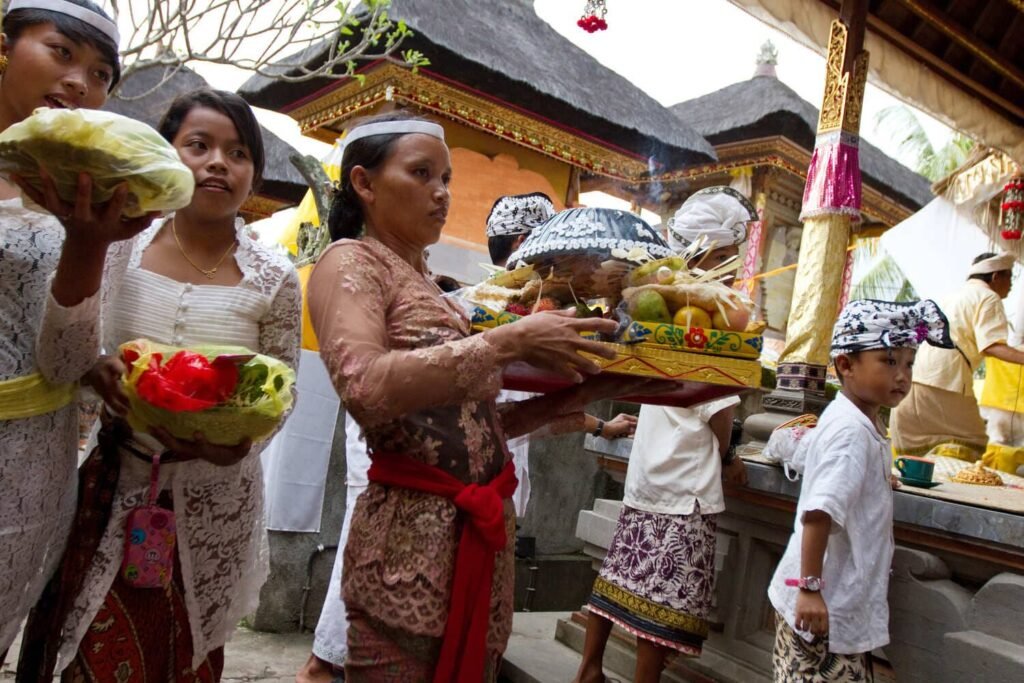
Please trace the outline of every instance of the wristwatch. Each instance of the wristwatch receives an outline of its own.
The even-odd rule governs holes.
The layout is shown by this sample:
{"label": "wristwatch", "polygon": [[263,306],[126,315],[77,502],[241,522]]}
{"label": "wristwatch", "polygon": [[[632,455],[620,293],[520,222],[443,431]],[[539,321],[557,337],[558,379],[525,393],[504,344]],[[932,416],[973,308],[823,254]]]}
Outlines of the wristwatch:
{"label": "wristwatch", "polygon": [[805,590],[811,592],[820,592],[824,585],[824,581],[820,577],[810,576],[797,579],[793,578],[787,579],[785,581],[785,586],[797,587],[802,590]]}
{"label": "wristwatch", "polygon": [[595,429],[592,434],[597,437],[603,437],[603,433],[605,425],[604,421],[600,419],[597,419],[597,425]]}

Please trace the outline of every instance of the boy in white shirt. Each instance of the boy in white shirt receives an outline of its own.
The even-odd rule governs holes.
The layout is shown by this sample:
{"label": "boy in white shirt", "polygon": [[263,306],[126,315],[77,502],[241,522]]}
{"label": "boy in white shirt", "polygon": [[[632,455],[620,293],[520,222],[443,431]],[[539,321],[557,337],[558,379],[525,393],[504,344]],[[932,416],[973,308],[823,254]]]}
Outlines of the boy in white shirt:
{"label": "boy in white shirt", "polygon": [[952,348],[946,319],[932,300],[909,304],[864,300],[851,302],[842,312],[834,328],[831,355],[843,389],[823,413],[817,426],[801,441],[794,459],[805,471],[793,533],[768,590],[768,597],[778,613],[773,665],[776,683],[823,681],[873,681],[870,651],[889,643],[887,593],[894,544],[892,534],[891,449],[878,413],[881,406],[895,407],[909,392],[917,346],[924,341],[943,348]]}

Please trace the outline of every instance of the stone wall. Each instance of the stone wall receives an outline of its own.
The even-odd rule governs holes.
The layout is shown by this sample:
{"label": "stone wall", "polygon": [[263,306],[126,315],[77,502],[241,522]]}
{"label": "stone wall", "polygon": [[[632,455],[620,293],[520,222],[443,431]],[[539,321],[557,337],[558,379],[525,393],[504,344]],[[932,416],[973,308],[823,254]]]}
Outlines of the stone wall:
{"label": "stone wall", "polygon": [[345,509],[346,490],[345,481],[345,428],[344,411],[340,410],[337,418],[329,465],[320,532],[315,534],[273,531],[268,532],[270,552],[270,576],[261,591],[259,607],[251,619],[251,625],[254,630],[276,632],[293,632],[299,630],[300,615],[303,611],[304,588],[307,584],[307,571],[311,562],[313,571],[308,593],[305,598],[304,625],[306,630],[314,629],[323,603],[335,556],[335,550],[318,550],[319,546],[335,546],[338,542]]}

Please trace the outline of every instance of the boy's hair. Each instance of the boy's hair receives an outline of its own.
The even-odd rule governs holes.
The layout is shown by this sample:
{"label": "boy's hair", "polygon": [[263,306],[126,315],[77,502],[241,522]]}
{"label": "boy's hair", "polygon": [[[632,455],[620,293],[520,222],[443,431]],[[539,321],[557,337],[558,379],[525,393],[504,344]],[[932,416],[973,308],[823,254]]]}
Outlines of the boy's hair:
{"label": "boy's hair", "polygon": [[[113,71],[108,91],[112,91],[121,78],[121,69],[118,48],[108,36],[99,30],[76,18],[60,12],[34,8],[22,8],[9,12],[4,12],[2,19],[2,29],[8,40],[8,49],[12,48],[24,30],[32,26],[45,23],[53,24],[54,28],[70,40],[78,44],[87,44],[95,48],[110,65]],[[109,20],[113,20],[103,9],[89,0],[66,0],[69,2],[87,9]],[[4,2],[5,9],[9,2]]]}
{"label": "boy's hair", "polygon": [[518,235],[498,235],[488,237],[488,249],[491,260],[494,265],[506,262],[513,252],[518,238],[525,236],[520,234]]}

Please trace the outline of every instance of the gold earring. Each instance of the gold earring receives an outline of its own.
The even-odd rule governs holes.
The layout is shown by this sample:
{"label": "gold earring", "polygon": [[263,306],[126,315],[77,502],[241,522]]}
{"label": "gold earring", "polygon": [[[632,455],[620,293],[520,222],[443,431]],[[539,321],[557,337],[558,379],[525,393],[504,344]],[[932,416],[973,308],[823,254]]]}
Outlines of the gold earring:
{"label": "gold earring", "polygon": [[0,55],[0,75],[2,75],[6,70],[8,66],[8,57],[5,55]]}

